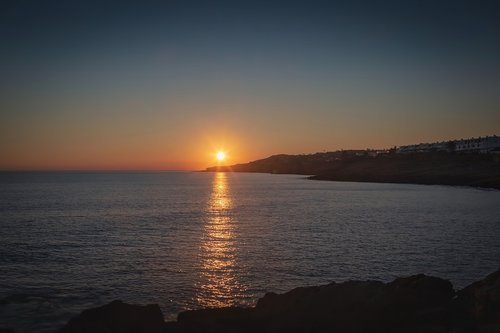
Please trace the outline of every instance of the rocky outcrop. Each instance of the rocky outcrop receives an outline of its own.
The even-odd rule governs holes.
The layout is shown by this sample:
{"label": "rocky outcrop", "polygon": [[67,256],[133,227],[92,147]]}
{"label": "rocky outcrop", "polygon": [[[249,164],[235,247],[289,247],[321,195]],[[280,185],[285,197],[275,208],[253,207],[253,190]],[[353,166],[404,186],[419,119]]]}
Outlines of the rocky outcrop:
{"label": "rocky outcrop", "polygon": [[127,304],[117,300],[101,307],[85,310],[79,315],[71,319],[60,331],[62,333],[111,333],[117,332],[124,333],[157,333],[164,332],[167,326],[164,321],[162,313],[158,305],[154,304],[144,306]]}
{"label": "rocky outcrop", "polygon": [[435,328],[444,331],[451,327],[447,307],[454,294],[450,281],[422,275],[399,279],[387,284],[375,281],[352,281],[316,287],[298,288],[283,294],[268,293],[259,301],[254,309],[221,309],[192,311],[181,313],[178,318],[177,332],[323,332],[327,331],[350,332],[395,332],[428,331]]}
{"label": "rocky outcrop", "polygon": [[16,332],[12,330],[7,328],[0,328],[0,333],[14,333]]}
{"label": "rocky outcrop", "polygon": [[424,275],[418,275],[397,279],[389,283],[374,281],[350,281],[342,283],[333,283],[322,286],[297,288],[283,294],[268,293],[252,308],[233,307],[187,311],[180,313],[176,322],[164,323],[159,308],[151,305],[145,307],[129,305],[116,301],[102,307],[86,311],[69,322],[61,331],[65,333],[102,332],[168,332],[176,333],[208,332],[378,332],[500,332],[500,269],[484,279],[471,285],[456,293],[449,281]]}
{"label": "rocky outcrop", "polygon": [[482,331],[500,332],[500,269],[481,280],[474,283],[465,288],[457,293],[457,297],[453,304],[455,313],[458,321],[462,322],[463,326],[471,330]]}

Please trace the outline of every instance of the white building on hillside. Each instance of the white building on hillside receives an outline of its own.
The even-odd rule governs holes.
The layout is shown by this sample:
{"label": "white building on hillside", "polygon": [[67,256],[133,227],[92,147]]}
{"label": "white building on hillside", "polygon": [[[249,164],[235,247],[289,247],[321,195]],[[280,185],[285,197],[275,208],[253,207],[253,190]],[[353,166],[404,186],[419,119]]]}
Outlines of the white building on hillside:
{"label": "white building on hillside", "polygon": [[450,151],[449,144],[449,142],[437,142],[435,143],[424,143],[409,145],[401,146],[397,148],[397,152],[400,153],[413,153],[420,152],[443,151]]}
{"label": "white building on hillside", "polygon": [[396,149],[397,153],[415,153],[420,152],[443,151],[467,152],[474,153],[474,152],[481,153],[500,153],[500,137],[495,135],[496,136],[490,136],[474,138],[455,140],[431,143],[424,143],[401,146]]}
{"label": "white building on hillside", "polygon": [[483,137],[476,138],[455,140],[455,151],[460,152],[473,152],[488,153],[500,149],[500,136],[487,136]]}

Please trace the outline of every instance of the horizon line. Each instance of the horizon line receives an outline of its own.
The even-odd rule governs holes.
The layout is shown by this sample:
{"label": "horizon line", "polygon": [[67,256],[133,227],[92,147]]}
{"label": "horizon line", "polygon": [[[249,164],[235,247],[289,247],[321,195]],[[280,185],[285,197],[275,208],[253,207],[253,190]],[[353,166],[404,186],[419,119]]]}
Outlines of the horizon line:
{"label": "horizon line", "polygon": [[138,173],[142,172],[144,173],[149,172],[149,173],[172,172],[196,172],[202,170],[190,169],[0,169],[0,172],[45,172],[49,173],[52,172],[85,173],[104,173],[109,172]]}

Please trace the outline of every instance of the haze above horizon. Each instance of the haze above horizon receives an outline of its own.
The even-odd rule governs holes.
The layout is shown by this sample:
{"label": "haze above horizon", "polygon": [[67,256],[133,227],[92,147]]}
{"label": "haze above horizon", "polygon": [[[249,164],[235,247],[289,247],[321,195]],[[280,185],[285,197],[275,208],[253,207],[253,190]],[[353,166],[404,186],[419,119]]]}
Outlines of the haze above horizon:
{"label": "haze above horizon", "polygon": [[184,169],[201,170],[216,163],[216,153],[223,150],[226,164],[242,163],[281,153],[295,154],[344,149],[384,148],[391,146],[499,134],[500,120],[500,5],[493,1],[387,1],[376,3],[369,1],[253,1],[236,3],[232,1],[137,1],[81,2],[60,0],[48,2],[28,1],[2,4],[0,12],[0,74],[0,170],[153,170]]}

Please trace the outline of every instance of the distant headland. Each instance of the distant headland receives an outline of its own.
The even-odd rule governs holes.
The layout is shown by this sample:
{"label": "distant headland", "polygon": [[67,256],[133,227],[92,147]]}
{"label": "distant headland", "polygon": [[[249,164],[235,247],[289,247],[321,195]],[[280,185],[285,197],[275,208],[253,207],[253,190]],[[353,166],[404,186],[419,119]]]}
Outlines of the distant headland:
{"label": "distant headland", "polygon": [[311,154],[291,155],[280,154],[247,163],[228,166],[219,166],[209,167],[204,171],[246,172],[308,175],[310,179],[321,180],[365,182],[400,183],[469,186],[500,189],[500,137],[495,136],[430,143],[423,143],[380,150],[369,149],[363,150],[344,150]]}

